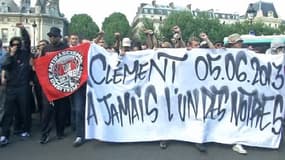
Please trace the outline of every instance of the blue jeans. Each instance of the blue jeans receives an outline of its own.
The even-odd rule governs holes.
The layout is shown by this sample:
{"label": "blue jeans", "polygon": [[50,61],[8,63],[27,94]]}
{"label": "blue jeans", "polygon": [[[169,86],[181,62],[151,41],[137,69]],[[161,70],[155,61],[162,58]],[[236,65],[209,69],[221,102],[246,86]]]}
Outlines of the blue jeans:
{"label": "blue jeans", "polygon": [[72,94],[70,98],[71,102],[71,111],[72,109],[75,113],[75,127],[76,137],[80,137],[84,138],[84,126],[85,128],[84,122],[85,110],[86,92],[86,84],[85,84],[82,86],[76,91]]}

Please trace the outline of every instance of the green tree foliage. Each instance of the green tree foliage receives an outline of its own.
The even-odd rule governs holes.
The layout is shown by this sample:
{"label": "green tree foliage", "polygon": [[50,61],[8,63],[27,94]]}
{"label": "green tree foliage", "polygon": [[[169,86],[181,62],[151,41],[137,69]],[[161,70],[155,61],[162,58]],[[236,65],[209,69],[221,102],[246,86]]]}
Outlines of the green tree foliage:
{"label": "green tree foliage", "polygon": [[281,24],[283,25],[280,25],[279,29],[282,34],[285,34],[285,24]]}
{"label": "green tree foliage", "polygon": [[72,16],[71,21],[69,25],[69,33],[72,34],[76,34],[82,39],[87,39],[91,40],[97,36],[95,35],[99,32],[99,28],[97,25],[89,15],[85,14],[74,14],[76,15]]}
{"label": "green tree foliage", "polygon": [[[144,31],[146,30],[150,30],[155,31],[155,29],[154,24],[152,20],[148,18],[144,18],[140,21],[142,24],[142,26],[137,28],[133,28],[132,30],[132,34],[131,38],[134,40],[141,42],[146,42],[146,35]],[[136,26],[136,24],[133,25]]]}
{"label": "green tree foliage", "polygon": [[199,37],[199,34],[203,32],[205,32],[211,40],[211,41],[215,42],[216,41],[221,41],[225,35],[223,27],[223,24],[220,23],[218,19],[214,18],[211,18],[207,12],[202,12],[193,20],[194,24],[192,32],[193,35]]}
{"label": "green tree foliage", "polygon": [[177,25],[181,28],[183,40],[188,39],[189,35],[193,34],[192,33],[192,30],[194,26],[194,24],[192,23],[194,19],[190,11],[183,11],[181,12],[175,12],[169,15],[160,28],[160,35],[158,38],[163,41],[165,40],[170,41],[171,37],[172,39],[173,34],[171,30],[173,26]]}
{"label": "green tree foliage", "polygon": [[200,12],[197,16],[193,17],[192,13],[188,11],[183,11],[181,12],[176,12],[169,15],[162,26],[160,28],[160,33],[162,37],[169,41],[173,35],[171,28],[176,25],[180,27],[184,41],[187,41],[189,37],[194,36],[198,37],[201,32],[207,33],[209,37],[213,42],[222,40],[229,35],[235,33],[244,34],[248,34],[251,30],[257,35],[267,35],[280,34],[284,33],[285,27],[281,25],[278,29],[270,28],[272,27],[267,26],[261,22],[250,23],[247,21],[242,22],[233,24],[221,24],[218,19],[210,17],[207,12]]}
{"label": "green tree foliage", "polygon": [[[261,22],[256,22],[258,23],[254,23],[252,26],[252,29],[255,33],[257,35],[268,35],[281,34],[281,31],[278,29],[273,28],[265,25],[265,24]],[[251,25],[250,28],[251,30]]]}
{"label": "green tree foliage", "polygon": [[194,17],[193,16],[191,12],[187,11],[184,11],[180,12],[176,12],[169,15],[164,24],[160,29],[161,33],[162,36],[163,34],[168,41],[172,38],[173,33],[171,32],[171,28],[176,25],[177,25],[181,28],[183,40],[186,41],[191,37],[194,36],[199,37],[200,32],[204,32],[207,33],[210,38],[214,41],[221,39],[223,35],[222,27],[223,25],[219,23],[219,20],[210,18],[208,14],[205,12],[201,12],[198,16]]}
{"label": "green tree foliage", "polygon": [[125,15],[121,13],[117,12],[113,12],[109,17],[105,18],[104,22],[103,23],[102,28],[105,33],[104,35],[105,43],[110,46],[112,46],[114,42],[114,33],[118,32],[120,33],[122,38],[125,37],[129,37],[131,28],[127,19]]}
{"label": "green tree foliage", "polygon": [[280,28],[278,29],[272,28],[268,26],[261,22],[256,22],[252,23],[252,24],[246,21],[245,22],[237,23],[229,25],[225,25],[224,28],[226,34],[227,32],[227,35],[234,33],[245,34],[247,34],[252,31],[253,32],[258,36],[263,35],[268,35],[281,34],[283,33],[281,29]]}
{"label": "green tree foliage", "polygon": [[147,29],[154,30],[155,28],[154,29],[154,24],[152,20],[148,18],[143,18],[143,22],[142,20],[145,29]]}

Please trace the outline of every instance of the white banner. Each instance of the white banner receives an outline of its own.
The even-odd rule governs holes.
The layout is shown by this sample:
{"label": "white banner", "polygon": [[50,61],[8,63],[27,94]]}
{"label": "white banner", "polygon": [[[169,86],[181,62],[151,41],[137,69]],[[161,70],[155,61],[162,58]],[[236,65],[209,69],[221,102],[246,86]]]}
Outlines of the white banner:
{"label": "white banner", "polygon": [[123,57],[119,57],[114,53],[110,53],[94,44],[89,48],[88,69],[88,79],[86,113],[86,138],[114,142],[131,142],[165,140],[177,140],[201,143],[206,142],[214,142],[228,144],[240,143],[245,145],[270,148],[278,148],[281,138],[282,122],[284,118],[284,55],[271,55],[257,54],[248,50],[232,49],[211,50],[203,49],[194,49],[190,51],[183,49],[164,49],[129,52]]}

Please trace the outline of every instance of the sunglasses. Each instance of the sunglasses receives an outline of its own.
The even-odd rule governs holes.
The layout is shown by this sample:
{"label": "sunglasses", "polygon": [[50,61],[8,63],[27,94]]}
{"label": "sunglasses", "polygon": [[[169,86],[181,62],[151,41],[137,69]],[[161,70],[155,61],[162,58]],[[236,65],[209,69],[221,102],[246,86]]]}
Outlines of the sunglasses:
{"label": "sunglasses", "polygon": [[221,47],[224,46],[220,43],[216,43],[215,46],[217,47]]}
{"label": "sunglasses", "polygon": [[239,43],[243,43],[243,40],[237,40],[239,41],[235,42],[235,44]]}
{"label": "sunglasses", "polygon": [[61,36],[52,35],[47,36],[50,38],[54,37],[55,38],[56,38]]}
{"label": "sunglasses", "polygon": [[281,46],[281,47],[276,48],[276,50],[280,50],[285,49],[285,47]]}
{"label": "sunglasses", "polygon": [[47,45],[43,43],[44,44],[40,44],[37,46],[37,50],[38,49],[43,46],[44,47]]}
{"label": "sunglasses", "polygon": [[46,44],[44,43],[40,44],[37,46],[46,46]]}
{"label": "sunglasses", "polygon": [[10,45],[13,47],[14,46],[20,46],[20,44],[18,43],[14,43]]}

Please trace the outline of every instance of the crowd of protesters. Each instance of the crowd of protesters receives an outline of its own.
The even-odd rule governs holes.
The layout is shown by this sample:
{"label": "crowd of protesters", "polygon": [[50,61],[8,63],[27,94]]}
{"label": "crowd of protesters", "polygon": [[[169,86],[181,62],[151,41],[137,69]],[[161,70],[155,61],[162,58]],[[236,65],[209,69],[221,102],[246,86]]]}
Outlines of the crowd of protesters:
{"label": "crowd of protesters", "polygon": [[[126,52],[146,49],[167,48],[185,48],[189,50],[197,48],[203,48],[218,49],[226,47],[228,48],[242,48],[243,41],[240,35],[236,33],[229,36],[227,46],[224,45],[222,41],[212,43],[206,33],[202,33],[197,37],[190,37],[187,42],[184,41],[179,26],[174,26],[171,31],[174,37],[168,41],[158,41],[152,30],[145,30],[146,38],[146,43],[134,43],[129,37],[122,37],[118,32],[114,33],[114,45],[110,47],[105,44],[103,31],[99,32],[96,38],[92,40],[83,39],[80,41],[78,34],[71,34],[66,37],[62,37],[61,30],[56,27],[52,27],[48,33],[49,40],[39,40],[35,53],[31,53],[31,48],[30,37],[24,26],[20,23],[17,24],[21,31],[21,37],[12,37],[9,43],[9,47],[6,50],[2,48],[2,42],[0,39],[0,67],[1,71],[0,102],[0,121],[1,129],[0,146],[5,146],[9,143],[11,129],[13,129],[13,133],[23,138],[27,138],[31,136],[31,118],[34,108],[31,106],[35,105],[40,116],[41,126],[41,131],[40,144],[47,144],[50,140],[52,128],[55,126],[56,136],[58,140],[63,139],[65,135],[65,130],[66,126],[70,126],[74,132],[75,138],[73,144],[76,148],[85,142],[84,135],[84,123],[86,84],[85,84],[69,96],[52,102],[49,102],[41,88],[39,81],[35,73],[35,69],[33,65],[33,60],[46,55],[53,51],[57,51],[72,47],[77,46],[81,43],[89,42],[93,42],[103,47],[110,52],[117,53],[122,56],[126,54]],[[267,50],[266,54],[277,54],[284,53],[285,43],[279,40],[272,41],[271,47]],[[232,149],[241,154],[247,154],[247,152],[241,144],[235,144]],[[199,151],[203,152],[207,151],[205,145],[196,143],[195,146]],[[159,146],[163,149],[167,148],[167,141],[161,141]]]}

